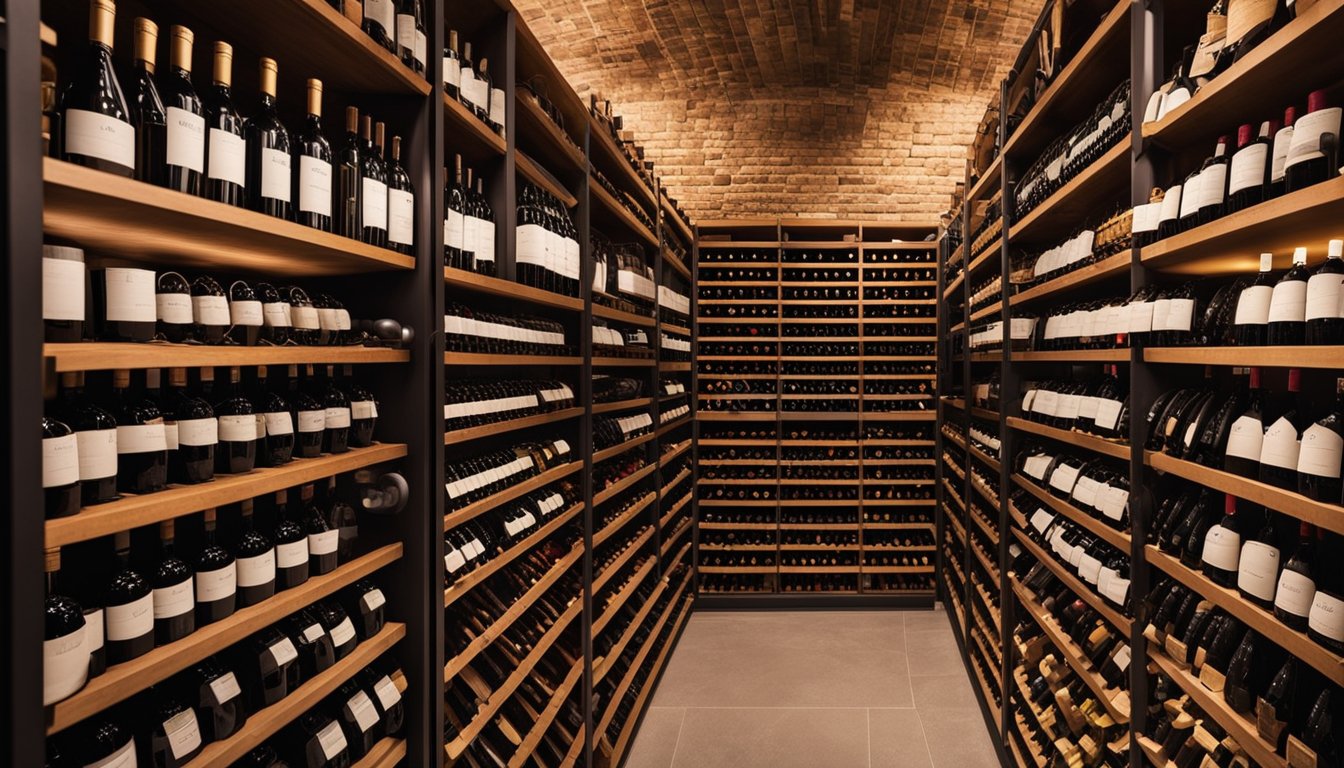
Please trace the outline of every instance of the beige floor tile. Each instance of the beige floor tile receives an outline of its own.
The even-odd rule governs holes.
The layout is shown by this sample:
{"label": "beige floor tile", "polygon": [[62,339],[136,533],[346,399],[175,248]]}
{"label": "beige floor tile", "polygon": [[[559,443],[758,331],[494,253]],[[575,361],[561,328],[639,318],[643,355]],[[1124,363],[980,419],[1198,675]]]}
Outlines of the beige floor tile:
{"label": "beige floor tile", "polygon": [[918,611],[914,610],[901,612],[907,632],[935,630],[939,631],[950,630],[949,617],[944,607],[940,605],[932,610]]}
{"label": "beige floor tile", "polygon": [[956,675],[936,676],[912,676],[911,682],[915,708],[921,711],[956,710],[979,712],[978,704],[970,681],[964,673]]}
{"label": "beige floor tile", "polygon": [[651,706],[645,715],[631,746],[629,757],[624,768],[670,768],[682,727],[686,712],[685,708],[668,708]]}
{"label": "beige floor tile", "polygon": [[688,709],[672,768],[841,768],[868,768],[867,711],[863,709]]}
{"label": "beige floor tile", "polygon": [[914,710],[890,709],[870,709],[869,714],[871,768],[934,768],[924,733],[919,713]]}
{"label": "beige floor tile", "polygon": [[939,630],[906,631],[906,650],[911,662],[911,676],[934,676],[965,675],[966,671],[954,636],[950,627],[946,626]]}
{"label": "beige floor tile", "polygon": [[918,710],[935,768],[993,768],[1000,765],[992,740],[979,709],[958,711],[959,712]]}

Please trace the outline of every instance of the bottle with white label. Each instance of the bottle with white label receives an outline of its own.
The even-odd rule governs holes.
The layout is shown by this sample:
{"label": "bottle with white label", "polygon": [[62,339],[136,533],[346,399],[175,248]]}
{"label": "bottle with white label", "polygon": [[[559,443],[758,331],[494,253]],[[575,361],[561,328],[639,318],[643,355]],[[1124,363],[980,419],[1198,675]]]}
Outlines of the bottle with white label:
{"label": "bottle with white label", "polygon": [[108,267],[91,271],[93,287],[95,331],[96,339],[104,341],[144,342],[153,340],[156,328],[155,273],[151,270],[121,267]]}
{"label": "bottle with white label", "polygon": [[43,706],[49,706],[73,694],[83,687],[88,678],[93,640],[88,635],[89,630],[82,607],[76,600],[63,594],[59,586],[60,548],[48,548],[45,559],[46,587],[43,645]]}
{"label": "bottle with white label", "polygon": [[42,315],[44,323],[44,341],[49,343],[78,342],[83,340],[86,316],[85,291],[87,280],[84,253],[81,248],[50,244],[44,244],[42,248]]}
{"label": "bottle with white label", "polygon": [[171,368],[169,372],[169,388],[162,405],[166,431],[175,437],[175,442],[169,441],[169,478],[172,483],[193,484],[212,480],[215,473],[215,453],[218,440],[218,424],[210,404],[187,390],[187,372],[185,368]]}
{"label": "bottle with white label", "polygon": [[[496,247],[496,230],[493,210],[483,192],[483,181],[478,175],[475,180],[474,190],[468,191],[475,221],[476,233],[473,254],[475,269],[478,273],[489,276],[497,276]],[[468,178],[470,182],[471,175],[469,170]]]}
{"label": "bottle with white label", "polygon": [[364,114],[361,125],[361,163],[360,167],[361,241],[377,247],[387,247],[387,185],[386,169],[381,152],[382,136],[376,137],[372,117]]}
{"label": "bottle with white label", "polygon": [[1235,344],[1242,346],[1263,346],[1267,340],[1269,309],[1275,281],[1272,275],[1273,267],[1273,258],[1271,253],[1261,253],[1259,272],[1254,281],[1240,292],[1233,318],[1233,336]]}
{"label": "bottle with white label", "polygon": [[275,493],[275,517],[276,522],[272,537],[275,543],[276,559],[277,589],[281,591],[299,586],[306,582],[309,576],[309,555],[307,534],[303,527],[289,510],[287,489]]}
{"label": "bottle with white label", "polygon": [[[314,386],[313,394],[317,396],[320,392],[320,401],[324,407],[325,424],[322,448],[323,453],[336,454],[349,452],[349,438],[351,423],[351,409],[347,395],[338,387],[333,366],[326,366],[325,377],[320,381],[314,377],[310,379]],[[309,373],[311,378],[312,370],[310,365]]]}
{"label": "bottle with white label", "polygon": [[217,41],[214,46],[212,83],[205,96],[206,132],[206,197],[225,204],[241,207],[245,207],[247,188],[246,159],[247,155],[244,122],[234,107],[231,97],[233,49],[228,43]]}
{"label": "bottle with white label", "polygon": [[1344,461],[1344,378],[1337,380],[1337,398],[1334,409],[1306,428],[1302,434],[1297,466],[1297,491],[1308,498],[1333,504],[1341,502],[1341,465]]}
{"label": "bottle with white label", "polygon": [[42,484],[44,496],[44,518],[51,519],[76,515],[80,510],[80,464],[78,450],[78,439],[74,431],[66,424],[45,415],[42,419],[43,436],[42,441]]}
{"label": "bottle with white label", "polygon": [[1292,267],[1274,286],[1270,302],[1266,343],[1272,346],[1290,346],[1303,344],[1305,340],[1306,316],[1306,302],[1310,272],[1307,268],[1307,249],[1299,246],[1294,252]]}
{"label": "bottle with white label", "polygon": [[1339,171],[1339,147],[1342,115],[1344,110],[1339,107],[1327,107],[1326,91],[1318,90],[1308,94],[1307,112],[1296,121],[1285,163],[1286,192],[1291,193],[1335,177]]}
{"label": "bottle with white label", "polygon": [[397,54],[396,31],[396,0],[364,0],[362,27],[364,32],[376,43],[394,54]]}
{"label": "bottle with white label", "polygon": [[286,399],[290,405],[295,431],[294,458],[315,458],[321,455],[323,440],[325,433],[325,409],[321,402],[308,391],[309,387],[300,383],[297,365],[290,365],[288,371]]}
{"label": "bottle with white label", "polygon": [[333,178],[332,151],[321,126],[323,83],[316,79],[308,79],[307,84],[306,114],[302,129],[293,136],[293,145],[295,169],[292,201],[298,223],[326,232],[332,231]]}
{"label": "bottle with white label", "polygon": [[351,414],[351,425],[349,433],[349,445],[353,447],[365,447],[372,444],[378,417],[378,404],[373,394],[352,376],[353,365],[344,365],[340,386],[348,397]]}
{"label": "bottle with white label", "polygon": [[131,122],[131,114],[112,61],[116,7],[113,0],[91,0],[88,53],[68,77],[68,81],[61,98],[61,118],[64,141],[61,156],[67,161],[126,177],[133,176],[135,159],[135,130]]}
{"label": "bottle with white label", "polygon": [[388,655],[384,655],[375,660],[371,666],[367,666],[360,670],[359,679],[366,690],[374,700],[382,714],[382,729],[385,736],[394,737],[401,733],[404,723],[404,706],[401,693],[392,678],[405,676]]}
{"label": "bottle with white label", "polygon": [[158,273],[155,285],[156,314],[157,318],[156,332],[158,338],[174,343],[182,343],[192,338],[193,330],[193,306],[191,292],[191,286],[179,272],[172,271]]}
{"label": "bottle with white label", "polygon": [[236,669],[240,676],[248,711],[256,712],[281,700],[300,685],[301,677],[297,651],[292,642],[278,626],[270,626],[253,635],[246,643],[239,654]]}
{"label": "bottle with white label", "polygon": [[463,184],[462,156],[458,153],[455,157],[455,169],[451,175],[445,173],[445,219],[443,224],[444,250],[445,265],[452,268],[474,271],[474,264],[470,254],[464,250],[466,194]]}
{"label": "bottle with white label", "polygon": [[203,659],[182,675],[189,701],[196,711],[203,742],[210,743],[227,739],[239,731],[248,719],[240,682],[233,669],[214,656]]}
{"label": "bottle with white label", "polygon": [[1272,138],[1277,129],[1277,121],[1265,121],[1260,124],[1258,133],[1254,133],[1252,124],[1243,124],[1238,131],[1238,149],[1232,157],[1229,173],[1226,213],[1231,214],[1260,203],[1266,199],[1270,176],[1270,158]]}
{"label": "bottle with white label", "polygon": [[424,27],[423,0],[400,0],[396,18],[396,35],[397,53],[403,64],[423,77],[426,71],[426,54],[427,38]]}
{"label": "bottle with white label", "polygon": [[61,378],[61,394],[56,406],[56,415],[73,430],[77,442],[81,505],[89,506],[117,499],[117,446],[116,417],[90,400],[84,392],[84,373],[62,373]]}
{"label": "bottle with white label", "polygon": [[260,340],[264,326],[264,312],[263,305],[256,293],[247,283],[241,280],[234,280],[228,288],[228,302],[231,324],[227,334],[229,341],[242,346],[256,346]]}
{"label": "bottle with white label", "polygon": [[233,614],[237,603],[237,581],[234,555],[216,542],[217,513],[216,509],[207,509],[202,513],[204,530],[202,547],[194,562],[195,577],[196,622],[199,627],[224,619]]}
{"label": "bottle with white label", "polygon": [[114,398],[118,404],[116,412],[116,438],[118,490],[123,493],[145,494],[161,490],[167,485],[167,441],[164,420],[158,408],[143,396],[143,390],[132,391],[130,371],[118,370],[113,372]]}
{"label": "bottle with white label", "polygon": [[455,100],[460,100],[461,57],[458,51],[459,47],[458,30],[450,30],[448,42],[443,51],[443,77],[446,96]]}
{"label": "bottle with white label", "polygon": [[1230,161],[1228,150],[1228,136],[1223,136],[1218,139],[1214,155],[1205,161],[1199,173],[1199,198],[1195,203],[1196,209],[1194,225],[1198,226],[1215,220],[1224,214]]}
{"label": "bottle with white label", "polygon": [[1248,402],[1244,411],[1233,420],[1223,451],[1222,470],[1244,477],[1256,479],[1259,475],[1259,463],[1264,437],[1264,402],[1265,394],[1261,386],[1259,367],[1251,367],[1248,373]]}
{"label": "bottle with white label", "polygon": [[334,599],[328,599],[317,602],[312,609],[331,637],[337,661],[343,658],[353,651],[359,642],[354,623],[340,603]]}
{"label": "bottle with white label", "polygon": [[353,759],[341,724],[330,717],[321,708],[303,714],[284,733],[281,738],[288,752],[299,757],[301,765],[316,768],[336,768],[353,764]]}
{"label": "bottle with white label", "polygon": [[76,764],[89,768],[134,768],[137,764],[136,756],[137,746],[134,734],[130,726],[116,717],[101,714],[79,730],[79,742],[75,745],[75,753],[81,762]]}
{"label": "bottle with white label", "polygon": [[358,760],[368,753],[381,737],[378,708],[373,699],[363,688],[357,679],[351,678],[343,683],[330,698],[330,706],[332,713],[340,724],[350,751],[351,760]]}
{"label": "bottle with white label", "polygon": [[259,417],[259,440],[256,466],[265,467],[281,466],[292,461],[295,441],[294,419],[290,405],[283,395],[283,380],[278,375],[273,382],[269,376],[270,370],[267,366],[257,366],[249,395],[255,411]]}
{"label": "bottle with white label", "polygon": [[339,532],[330,525],[326,516],[315,500],[313,485],[308,484],[301,487],[301,499],[304,509],[303,516],[304,526],[308,539],[309,561],[309,574],[314,575],[321,575],[334,571],[339,562],[338,557]]}
{"label": "bottle with white label", "polygon": [[164,766],[184,766],[200,753],[205,743],[196,711],[184,698],[185,691],[179,686],[169,685],[157,685],[152,688],[148,704],[147,720],[153,724],[149,730],[148,749],[153,765]]}
{"label": "bottle with white label", "polygon": [[348,615],[352,617],[360,638],[366,640],[372,637],[382,630],[385,622],[385,608],[386,599],[381,589],[368,580],[360,580],[342,592],[341,598]]}
{"label": "bottle with white label", "polygon": [[359,113],[357,107],[347,106],[346,111],[346,133],[338,155],[335,160],[335,209],[333,223],[333,231],[342,236],[358,240],[363,240],[361,195],[364,144],[359,133]]}
{"label": "bottle with white label", "polygon": [[1316,532],[1311,524],[1304,522],[1299,526],[1299,542],[1280,573],[1276,587],[1273,611],[1278,619],[1293,630],[1301,632],[1306,631],[1310,609],[1314,600],[1316,589],[1314,575]]}
{"label": "bottle with white label", "polygon": [[136,146],[135,166],[137,179],[158,186],[164,186],[166,173],[166,113],[154,79],[158,33],[158,26],[148,18],[135,18],[133,26],[134,38],[133,68],[129,91]]}
{"label": "bottle with white label", "polygon": [[1267,610],[1272,608],[1278,579],[1281,556],[1277,541],[1276,526],[1276,513],[1269,510],[1262,510],[1261,524],[1253,531],[1248,527],[1245,532],[1238,570],[1236,586],[1244,598]]}
{"label": "bottle with white label", "polygon": [[1266,427],[1260,457],[1260,481],[1283,489],[1296,490],[1298,486],[1297,469],[1301,446],[1301,436],[1309,423],[1300,394],[1300,369],[1293,368],[1288,371],[1287,393],[1283,397],[1283,402],[1279,409],[1280,415]]}
{"label": "bottle with white label", "polygon": [[479,119],[488,122],[490,87],[488,81],[482,79],[478,76],[472,56],[472,43],[468,41],[464,45],[461,58],[459,91],[462,103]]}
{"label": "bottle with white label", "polygon": [[241,531],[235,551],[235,565],[238,585],[237,596],[238,608],[244,608],[259,603],[271,597],[275,593],[276,565],[275,548],[270,538],[256,529],[254,518],[254,501],[248,498],[240,504]]}
{"label": "bottle with white label", "polygon": [[160,78],[161,94],[166,110],[167,125],[165,147],[164,185],[179,192],[199,196],[204,192],[205,149],[206,139],[204,106],[191,81],[194,33],[186,27],[175,25],[170,29],[170,62],[165,75]]}
{"label": "bottle with white label", "polygon": [[334,647],[330,636],[313,611],[306,608],[290,616],[280,625],[298,653],[298,665],[303,679],[307,680],[331,667],[336,660]]}
{"label": "bottle with white label", "polygon": [[[414,252],[415,199],[413,186],[409,176],[401,164],[402,142],[400,136],[392,136],[390,157],[387,162],[388,206],[388,247],[396,252],[409,255]],[[410,0],[418,4],[419,0]]]}
{"label": "bottle with white label", "polygon": [[1309,345],[1344,345],[1344,244],[1344,240],[1332,239],[1328,243],[1326,260],[1313,271],[1308,281],[1305,309],[1306,326],[1305,343]]}
{"label": "bottle with white label", "polygon": [[196,277],[192,284],[192,335],[194,340],[204,344],[217,345],[225,342],[232,323],[229,302],[224,290],[215,279],[207,275]]}
{"label": "bottle with white label", "polygon": [[195,593],[194,572],[188,564],[176,556],[174,549],[175,520],[170,519],[160,523],[160,558],[151,575],[156,645],[167,645],[191,634],[195,629]]}
{"label": "bottle with white label", "polygon": [[1237,507],[1236,498],[1229,494],[1225,496],[1225,514],[1221,520],[1206,531],[1204,539],[1200,566],[1202,571],[1211,581],[1224,587],[1230,588],[1236,583],[1238,567],[1242,546],[1242,535],[1236,513]]}
{"label": "bottle with white label", "polygon": [[1286,164],[1287,156],[1295,130],[1294,126],[1297,112],[1296,107],[1290,106],[1285,109],[1282,125],[1274,134],[1274,139],[1271,147],[1270,178],[1267,200],[1280,196],[1286,192]]}
{"label": "bottle with white label", "polygon": [[105,599],[106,647],[108,664],[113,665],[126,662],[154,649],[154,604],[151,584],[130,567],[130,535],[128,531],[114,533],[113,540],[116,557],[114,572],[108,583]]}
{"label": "bottle with white label", "polygon": [[1328,534],[1321,528],[1317,532],[1318,539],[1317,550],[1320,563],[1335,563],[1330,567],[1318,568],[1316,576],[1316,592],[1308,615],[1307,634],[1314,641],[1337,655],[1344,655],[1344,568],[1337,567],[1344,552],[1344,539],[1337,534]]}
{"label": "bottle with white label", "polygon": [[321,333],[321,323],[318,309],[305,290],[297,286],[290,285],[281,289],[282,298],[288,303],[290,320],[292,324],[289,331],[290,340],[301,345],[319,345]]}
{"label": "bottle with white label", "polygon": [[293,310],[289,303],[287,294],[282,294],[280,289],[268,282],[258,282],[254,284],[257,297],[262,302],[263,326],[260,342],[272,346],[282,346],[290,342],[293,328]]}
{"label": "bottle with white label", "polygon": [[246,122],[244,133],[247,149],[247,194],[250,207],[254,210],[286,220],[291,219],[293,178],[291,163],[290,134],[279,117],[277,105],[277,87],[278,65],[274,59],[263,57],[260,61],[259,98],[255,113]]}
{"label": "bottle with white label", "polygon": [[[215,469],[217,474],[240,474],[250,472],[255,468],[258,442],[256,411],[253,405],[242,389],[240,367],[229,368],[229,379],[227,385],[219,389],[211,399],[212,407],[218,422],[219,441],[215,454]],[[202,369],[202,381],[207,375],[207,369]]]}

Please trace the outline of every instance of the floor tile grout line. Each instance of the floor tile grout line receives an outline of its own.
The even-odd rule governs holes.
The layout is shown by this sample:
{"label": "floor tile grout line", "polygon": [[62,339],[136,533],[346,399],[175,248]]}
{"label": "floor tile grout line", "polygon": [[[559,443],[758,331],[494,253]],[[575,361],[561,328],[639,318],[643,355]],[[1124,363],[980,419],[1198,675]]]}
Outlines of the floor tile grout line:
{"label": "floor tile grout line", "polygon": [[871,716],[871,709],[864,710],[866,711],[867,744],[868,768],[872,768],[873,761],[872,758],[872,739]]}
{"label": "floor tile grout line", "polygon": [[674,768],[675,764],[675,758],[678,750],[686,719],[688,708],[682,708],[682,717],[679,724],[676,740],[674,742],[674,747],[671,754],[671,758],[668,764],[669,768]]}

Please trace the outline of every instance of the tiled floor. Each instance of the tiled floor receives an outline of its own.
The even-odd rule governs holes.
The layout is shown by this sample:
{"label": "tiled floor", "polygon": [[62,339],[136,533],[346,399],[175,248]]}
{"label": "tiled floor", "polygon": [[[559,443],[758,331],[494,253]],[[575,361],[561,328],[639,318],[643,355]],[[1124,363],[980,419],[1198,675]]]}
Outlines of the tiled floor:
{"label": "tiled floor", "polygon": [[698,612],[692,617],[672,657],[632,747],[626,768],[994,768],[999,763],[944,611],[816,612]]}

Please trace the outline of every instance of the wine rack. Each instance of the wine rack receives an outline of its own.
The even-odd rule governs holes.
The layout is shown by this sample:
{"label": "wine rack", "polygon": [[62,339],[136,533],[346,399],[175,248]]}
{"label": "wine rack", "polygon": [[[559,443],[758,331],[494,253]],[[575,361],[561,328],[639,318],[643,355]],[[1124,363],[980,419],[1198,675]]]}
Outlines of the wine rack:
{"label": "wine rack", "polygon": [[933,402],[937,260],[925,228],[862,222],[763,219],[700,223],[696,275],[699,314],[696,356],[698,548],[701,599],[741,605],[754,600],[850,600],[884,604],[927,604],[936,560]]}
{"label": "wine rack", "polygon": [[[986,117],[940,244],[939,427],[940,590],[989,722],[1010,765],[1037,766],[1072,760],[1084,730],[1120,764],[1171,766],[1181,745],[1171,714],[1201,719],[1227,735],[1226,748],[1260,766],[1294,764],[1286,752],[1309,747],[1299,718],[1289,746],[1255,722],[1257,696],[1271,726],[1288,711],[1303,719],[1321,689],[1342,684],[1338,650],[1299,630],[1265,601],[1275,593],[1231,568],[1231,582],[1195,548],[1177,549],[1168,520],[1175,499],[1203,500],[1210,528],[1222,517],[1245,528],[1240,541],[1289,556],[1300,541],[1337,553],[1343,508],[1331,484],[1258,474],[1224,462],[1226,436],[1166,435],[1153,425],[1166,417],[1154,404],[1208,385],[1215,405],[1228,396],[1225,383],[1262,388],[1304,415],[1299,432],[1332,410],[1337,346],[1242,342],[1241,322],[1231,319],[1239,291],[1265,266],[1274,285],[1299,246],[1307,247],[1307,269],[1315,270],[1339,232],[1333,217],[1341,190],[1338,174],[1299,175],[1294,186],[1169,215],[1160,213],[1161,200],[1201,169],[1222,134],[1254,137],[1261,122],[1281,116],[1285,105],[1263,95],[1302,55],[1321,56],[1344,11],[1336,2],[1276,21],[1218,66],[1185,103],[1150,102],[1168,74],[1144,70],[1155,60],[1172,61],[1205,31],[1206,16],[1168,2],[1141,8],[1121,1],[1077,22],[1086,33],[1061,67],[1047,67],[1043,90],[1026,75],[1007,78]],[[1199,599],[1225,621],[1232,646],[1274,668],[1294,658],[1302,688],[1286,701],[1220,657],[1194,659],[1174,626],[1155,618],[1161,597],[1177,593]],[[1040,189],[1031,171],[1065,126],[1081,124],[1132,72],[1148,79],[1130,82],[1127,110],[1094,136],[1124,135],[1089,147],[1084,162],[1063,162],[1058,182]],[[1114,723],[1129,723],[1129,733],[1078,721],[1051,693],[1071,677]],[[1162,300],[1195,312],[1118,328],[1118,310],[1138,313]],[[1034,73],[1045,50],[1028,43],[1014,71]],[[1089,401],[1083,416],[1050,404],[1056,395]],[[1080,639],[1070,621],[1082,611],[1098,629]],[[1045,654],[1067,673],[1052,681],[1039,664]],[[1134,658],[1123,669],[1110,664],[1119,645]],[[1327,56],[1322,75],[1337,78],[1344,66]],[[1281,96],[1301,111],[1307,90]],[[1061,544],[1063,530],[1089,554]],[[1102,420],[1090,412],[1100,397]],[[1094,645],[1107,635],[1118,644]]]}

